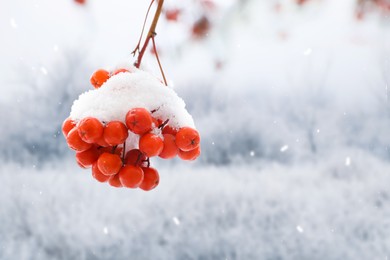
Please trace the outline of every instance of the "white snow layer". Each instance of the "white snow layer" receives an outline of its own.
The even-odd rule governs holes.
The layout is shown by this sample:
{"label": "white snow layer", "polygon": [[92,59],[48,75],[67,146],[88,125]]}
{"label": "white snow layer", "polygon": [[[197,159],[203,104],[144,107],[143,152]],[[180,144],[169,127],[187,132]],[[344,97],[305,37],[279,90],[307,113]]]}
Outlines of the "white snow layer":
{"label": "white snow layer", "polygon": [[186,126],[195,128],[192,116],[188,113],[185,107],[185,102],[171,88],[164,85],[153,75],[133,67],[129,73],[120,73],[109,78],[100,88],[87,91],[79,96],[78,100],[75,101],[72,107],[70,117],[76,121],[78,121],[86,117],[94,117],[104,122],[119,120],[125,123],[125,118],[128,111],[133,108],[145,108],[150,111],[155,111],[151,116],[163,120],[169,119],[168,125],[177,128]]}
{"label": "white snow layer", "polygon": [[213,260],[218,259],[242,260],[251,259],[293,260],[388,259],[390,246],[390,192],[388,186],[390,179],[390,164],[379,160],[369,154],[353,150],[346,151],[355,161],[347,168],[337,152],[315,163],[300,163],[293,165],[268,164],[258,168],[251,165],[224,167],[190,167],[186,165],[171,167],[158,167],[161,177],[161,184],[150,193],[137,190],[112,188],[107,184],[102,184],[93,179],[89,170],[80,169],[73,161],[63,160],[54,169],[22,169],[1,165],[2,191],[0,217],[0,260],[19,259],[132,259],[136,260],[153,259]]}

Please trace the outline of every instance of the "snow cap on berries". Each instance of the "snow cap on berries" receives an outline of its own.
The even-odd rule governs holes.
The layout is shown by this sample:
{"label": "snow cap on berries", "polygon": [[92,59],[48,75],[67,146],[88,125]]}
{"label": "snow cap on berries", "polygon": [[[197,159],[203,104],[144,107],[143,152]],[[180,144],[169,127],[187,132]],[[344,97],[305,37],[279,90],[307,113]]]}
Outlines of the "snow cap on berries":
{"label": "snow cap on berries", "polygon": [[195,128],[193,119],[186,109],[184,101],[170,88],[165,86],[155,77],[149,73],[132,67],[129,73],[120,73],[111,77],[100,88],[88,91],[80,95],[78,99],[74,103],[72,107],[70,117],[76,122],[86,117],[94,117],[104,122],[109,122],[114,120],[118,120],[124,122],[127,112],[133,108],[142,107],[155,112],[151,113],[153,117],[164,120],[169,119],[168,125],[174,128],[180,128],[186,126]]}

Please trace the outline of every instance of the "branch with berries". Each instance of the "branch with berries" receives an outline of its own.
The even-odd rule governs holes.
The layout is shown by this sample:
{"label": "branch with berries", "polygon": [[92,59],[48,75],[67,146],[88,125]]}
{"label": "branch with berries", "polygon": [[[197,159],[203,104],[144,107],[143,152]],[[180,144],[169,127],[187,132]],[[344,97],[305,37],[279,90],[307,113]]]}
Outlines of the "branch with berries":
{"label": "branch with berries", "polygon": [[[196,128],[192,117],[185,108],[185,103],[167,84],[157,52],[155,41],[156,32],[155,31],[164,1],[159,0],[156,12],[142,47],[141,42],[147,18],[154,0],[149,6],[139,41],[132,55],[138,54],[135,64],[127,67],[121,67],[111,71],[100,69],[94,72],[90,80],[94,89],[81,94],[78,99],[74,101],[69,118],[64,121],[62,128],[63,134],[70,149],[74,150],[77,163],[83,168],[92,168],[92,175],[98,182],[107,182],[114,187],[140,188],[147,191],[155,188],[159,183],[160,178],[157,170],[151,167],[151,157],[158,157],[165,159],[171,159],[177,156],[183,160],[194,161],[200,154],[200,136]],[[140,69],[142,59],[150,42],[152,42],[165,85],[158,79],[149,73]]]}

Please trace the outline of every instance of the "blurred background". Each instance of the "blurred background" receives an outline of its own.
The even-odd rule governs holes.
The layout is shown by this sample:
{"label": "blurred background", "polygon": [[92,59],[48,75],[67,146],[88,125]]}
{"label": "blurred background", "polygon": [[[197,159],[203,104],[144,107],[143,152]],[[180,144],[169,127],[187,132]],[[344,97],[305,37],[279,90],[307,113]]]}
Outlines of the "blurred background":
{"label": "blurred background", "polygon": [[[149,1],[58,0],[2,1],[0,9],[0,94],[1,144],[0,148],[2,191],[0,198],[0,259],[329,259],[390,259],[390,106],[389,95],[390,73],[390,0],[165,0],[163,12],[157,28],[156,44],[160,58],[170,85],[184,99],[202,137],[202,156],[195,162],[153,160],[152,164],[160,171],[161,184],[151,192],[113,188],[95,181],[88,170],[79,168],[61,133],[61,124],[69,115],[73,101],[82,93],[92,88],[89,82],[90,75],[98,68],[113,69],[135,61],[131,54],[139,38]],[[143,68],[161,78],[151,47],[143,59]],[[154,3],[150,19],[156,7]]]}

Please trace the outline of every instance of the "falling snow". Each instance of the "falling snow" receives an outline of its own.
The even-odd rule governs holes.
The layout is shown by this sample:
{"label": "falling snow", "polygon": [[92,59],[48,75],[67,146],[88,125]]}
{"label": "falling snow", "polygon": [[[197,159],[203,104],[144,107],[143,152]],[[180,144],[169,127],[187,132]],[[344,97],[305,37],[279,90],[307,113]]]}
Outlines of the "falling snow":
{"label": "falling snow", "polygon": [[310,48],[309,48],[305,50],[303,54],[305,55],[303,56],[308,56],[312,53],[312,49]]}
{"label": "falling snow", "polygon": [[346,157],[345,160],[345,164],[346,166],[350,166],[351,164],[351,158],[350,157]]}
{"label": "falling snow", "polygon": [[10,24],[13,28],[17,28],[18,26],[14,18],[11,18],[10,20]]}
{"label": "falling snow", "polygon": [[298,225],[297,227],[296,225],[296,228],[299,233],[303,233],[304,231],[302,227]]}
{"label": "falling snow", "polygon": [[172,219],[175,224],[175,225],[179,226],[181,223],[179,219],[177,217],[173,217]]}
{"label": "falling snow", "polygon": [[280,148],[280,152],[286,152],[289,148],[289,146],[287,145],[285,145]]}

